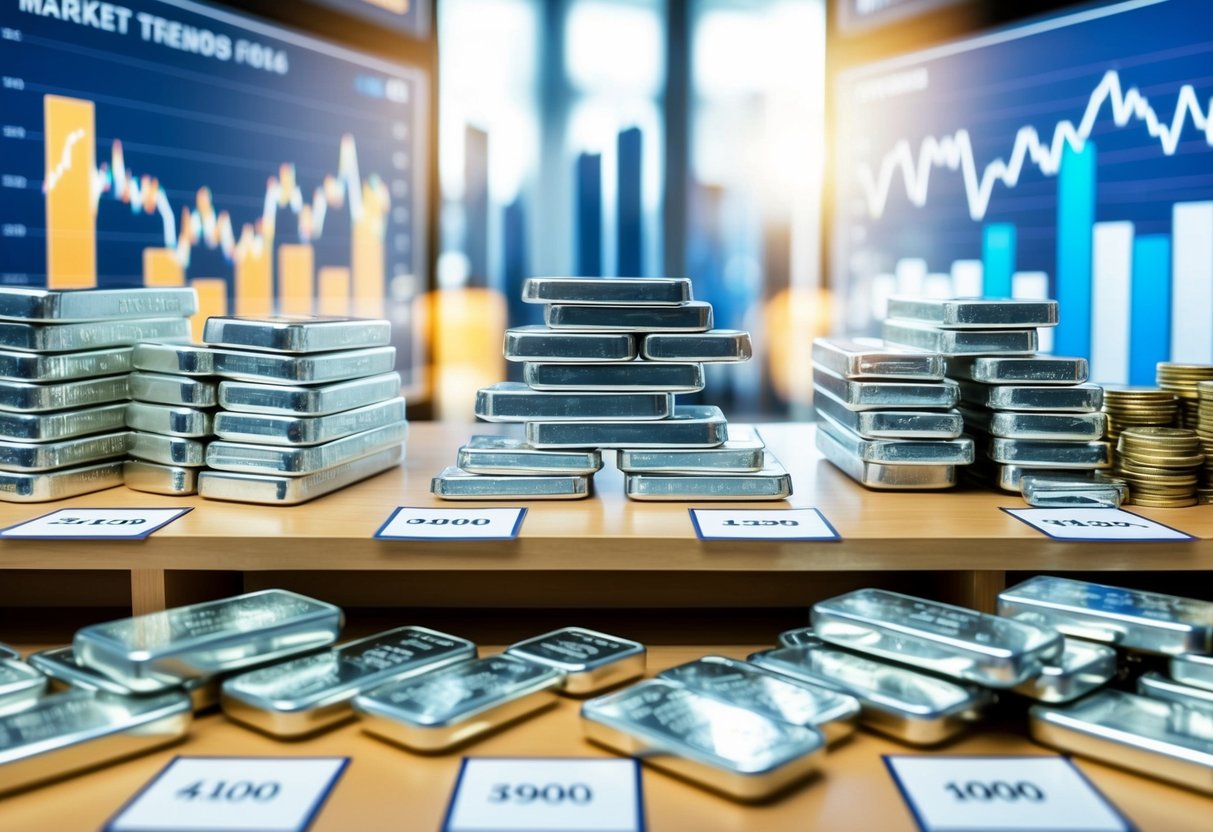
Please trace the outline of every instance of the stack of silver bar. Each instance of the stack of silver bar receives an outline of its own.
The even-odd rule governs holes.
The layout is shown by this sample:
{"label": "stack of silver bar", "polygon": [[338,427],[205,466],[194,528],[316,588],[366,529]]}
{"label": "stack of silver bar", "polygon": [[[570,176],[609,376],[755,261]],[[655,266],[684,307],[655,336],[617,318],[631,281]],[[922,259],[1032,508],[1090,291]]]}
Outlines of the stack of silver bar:
{"label": "stack of silver bar", "polygon": [[204,498],[274,505],[292,505],[316,498],[400,464],[408,428],[400,376],[394,371],[395,349],[390,346],[390,323],[385,320],[327,317],[287,317],[267,318],[213,317],[206,322],[203,339],[209,346],[212,373],[220,378],[212,430],[217,438],[205,447],[206,468],[198,474],[198,493]]}
{"label": "stack of silver bar", "polygon": [[957,383],[945,379],[944,359],[938,352],[886,344],[878,339],[817,338],[813,343],[814,404],[819,421],[816,436],[817,447],[830,462],[856,481],[870,488],[886,490],[913,490],[946,488],[957,484],[956,468],[974,462],[974,441],[963,436],[964,422],[955,407],[959,395]]}
{"label": "stack of silver bar", "polygon": [[123,484],[123,462],[130,440],[126,420],[132,345],[149,338],[188,340],[188,316],[196,310],[196,295],[191,288],[169,288],[66,291],[0,287],[0,501],[33,502],[56,500]]}

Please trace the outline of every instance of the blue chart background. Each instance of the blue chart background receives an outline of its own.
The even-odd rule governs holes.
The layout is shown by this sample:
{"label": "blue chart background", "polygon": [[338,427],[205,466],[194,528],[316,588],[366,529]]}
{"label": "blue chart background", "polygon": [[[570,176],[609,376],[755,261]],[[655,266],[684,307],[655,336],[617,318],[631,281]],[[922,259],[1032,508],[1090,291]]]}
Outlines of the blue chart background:
{"label": "blue chart background", "polygon": [[395,12],[367,0],[310,0],[313,2],[351,13],[377,24],[397,29],[416,37],[426,37],[429,32],[429,18],[428,7],[432,0],[411,0],[406,11],[402,13]]}

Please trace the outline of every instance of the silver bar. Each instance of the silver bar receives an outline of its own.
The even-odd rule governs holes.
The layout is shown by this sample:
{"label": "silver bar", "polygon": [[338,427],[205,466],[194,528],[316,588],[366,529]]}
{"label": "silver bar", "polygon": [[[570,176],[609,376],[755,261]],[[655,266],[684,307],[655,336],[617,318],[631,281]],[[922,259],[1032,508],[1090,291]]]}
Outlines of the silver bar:
{"label": "silver bar", "polygon": [[130,374],[130,398],[139,401],[179,406],[200,407],[213,407],[217,405],[217,383],[184,376],[137,371]]}
{"label": "silver bar", "polygon": [[1010,439],[1032,439],[1082,441],[1098,440],[1104,436],[1106,417],[1102,412],[1079,413],[1000,411],[962,405],[960,411],[967,425],[993,436]]}
{"label": "silver bar", "polygon": [[1085,358],[1060,357],[1045,355],[1024,356],[955,356],[947,358],[946,367],[947,375],[952,378],[988,384],[1070,385],[1081,384],[1087,381],[1089,372],[1088,363]]}
{"label": "silver bar", "polygon": [[686,278],[615,278],[537,277],[528,279],[523,283],[522,300],[527,303],[625,304],[654,305],[676,305],[692,300],[692,282]]}
{"label": "silver bar", "polygon": [[884,490],[925,490],[949,488],[956,484],[956,467],[951,465],[891,465],[867,462],[850,453],[826,431],[819,428],[815,432],[816,449],[831,463],[853,480],[869,488]]}
{"label": "silver bar", "polygon": [[540,392],[518,382],[500,382],[477,391],[474,414],[481,420],[492,422],[521,422],[538,420],[555,421],[648,421],[668,418],[674,407],[674,396],[669,393]]}
{"label": "silver bar", "polygon": [[[43,650],[30,655],[29,663],[50,679],[55,690],[76,689],[124,697],[139,697],[140,695],[102,673],[79,663],[71,646]],[[220,698],[220,686],[218,677],[202,677],[188,680],[180,688],[172,688],[188,694],[194,712],[200,712],[219,704]]]}
{"label": "silver bar", "polygon": [[135,345],[133,350],[132,365],[135,369],[152,372],[192,376],[207,376],[215,374],[214,359],[214,350],[208,347],[198,345],[155,342],[143,342]]}
{"label": "silver bar", "polygon": [[94,433],[126,429],[126,402],[73,410],[34,414],[0,412],[0,440],[36,442],[57,441]]}
{"label": "silver bar", "polygon": [[814,365],[845,379],[891,378],[905,380],[942,381],[944,377],[944,360],[941,354],[887,344],[876,338],[835,338],[815,338],[812,349],[812,361]]}
{"label": "silver bar", "polygon": [[87,464],[126,455],[133,435],[128,430],[46,443],[23,443],[0,441],[0,471],[13,471],[31,473]]}
{"label": "silver bar", "polygon": [[799,646],[773,649],[749,656],[748,661],[799,680],[842,692],[858,699],[861,706],[860,721],[863,726],[912,745],[931,746],[952,738],[982,717],[983,713],[994,701],[989,691],[851,654],[838,649]]}
{"label": "silver bar", "polygon": [[14,648],[4,643],[0,643],[0,659],[21,659],[21,653]]}
{"label": "silver bar", "polygon": [[947,329],[1020,329],[1055,326],[1058,322],[1058,303],[1054,300],[961,298],[943,299],[897,296],[889,299],[888,318],[913,320]]}
{"label": "silver bar", "polygon": [[932,409],[947,410],[955,407],[959,400],[959,389],[953,381],[913,383],[909,382],[866,381],[850,381],[818,368],[813,369],[814,386],[831,394],[849,410],[894,409]]}
{"label": "silver bar", "polygon": [[1147,672],[1137,679],[1137,694],[1155,699],[1172,703],[1197,712],[1203,716],[1209,727],[1209,735],[1213,738],[1213,691],[1178,683],[1156,672]]}
{"label": "silver bar", "polygon": [[1173,704],[1107,689],[1063,708],[1035,706],[1029,710],[1030,732],[1034,740],[1048,746],[1207,793],[1213,794],[1213,736],[1186,731],[1182,720],[1174,719]]}
{"label": "silver bar", "polygon": [[185,496],[197,494],[198,469],[131,460],[124,462],[123,472],[124,482],[127,488],[141,492],[161,494],[169,496]]}
{"label": "silver bar", "polygon": [[280,416],[220,411],[214,417],[214,433],[224,440],[256,444],[285,445],[294,446],[313,445],[338,439],[349,435],[390,425],[406,420],[406,407],[404,398],[397,398],[347,411],[316,417]]}
{"label": "silver bar", "polygon": [[193,288],[146,288],[64,290],[18,287],[5,287],[0,290],[0,318],[40,321],[94,321],[159,317],[188,317],[197,311],[197,295]]}
{"label": "silver bar", "polygon": [[588,497],[591,490],[591,476],[578,474],[561,474],[551,473],[531,474],[483,475],[470,473],[456,467],[447,467],[431,479],[431,493],[442,500],[513,500],[517,499],[574,500]]}
{"label": "silver bar", "polygon": [[867,439],[840,424],[825,414],[820,414],[818,429],[827,433],[849,454],[867,462],[891,465],[967,465],[973,462],[975,457],[974,442],[968,437],[950,440],[876,439]]}
{"label": "silver bar", "polygon": [[326,415],[374,404],[400,396],[402,383],[398,373],[392,372],[331,384],[306,387],[230,381],[220,382],[218,390],[218,404],[225,409],[234,411],[275,415]]}
{"label": "silver bar", "polygon": [[590,694],[644,676],[647,649],[641,643],[609,634],[580,627],[569,626],[513,644],[505,650],[506,654],[531,662],[550,667],[564,674],[562,692],[577,696]]}
{"label": "silver bar", "polygon": [[47,686],[47,678],[32,666],[15,658],[0,658],[0,714],[10,713],[24,709],[38,700]]}
{"label": "silver bar", "polygon": [[863,589],[814,603],[811,616],[813,629],[821,640],[851,650],[910,665],[948,677],[996,688],[1010,688],[1039,675],[1046,663],[1060,656],[1064,641],[1059,633],[1017,620],[1008,619],[957,606],[878,589]]}
{"label": "silver bar", "polygon": [[964,470],[975,478],[995,488],[1021,495],[1023,476],[1028,473],[1055,473],[1079,475],[1098,473],[1092,470],[1072,469],[1055,471],[1046,467],[1013,465],[996,463],[984,458],[979,458],[974,465]]}
{"label": "silver bar", "polygon": [[207,442],[194,439],[136,431],[131,434],[129,454],[138,459],[164,466],[200,467],[206,464],[205,457]]}
{"label": "silver bar", "polygon": [[948,361],[955,355],[983,354],[1034,354],[1038,348],[1037,332],[1033,329],[995,330],[947,330],[903,320],[885,320],[882,327],[882,334],[885,340],[900,345],[942,353]]}
{"label": "silver bar", "polygon": [[1130,497],[1127,482],[1096,471],[1086,472],[1067,472],[1035,471],[1029,468],[1020,475],[1020,488],[1025,501],[1032,507],[1094,507],[1117,508]]}
{"label": "silver bar", "polygon": [[500,655],[460,663],[410,679],[382,686],[354,698],[354,710],[362,717],[364,730],[410,749],[428,752],[442,751],[467,742],[551,706],[556,700],[555,694],[562,682],[562,674],[555,669],[506,655]]}
{"label": "silver bar", "polygon": [[826,743],[818,730],[774,720],[760,713],[715,699],[665,680],[652,679],[582,704],[581,723],[586,739],[621,753],[636,757],[647,764],[741,801],[761,801],[810,776],[818,767]]}
{"label": "silver bar", "polygon": [[964,428],[964,419],[958,410],[934,411],[912,410],[851,410],[838,398],[820,387],[814,386],[814,405],[818,414],[827,416],[862,437],[870,439],[908,439],[927,440],[960,438]]}
{"label": "silver bar", "polygon": [[610,332],[653,333],[658,332],[705,332],[712,328],[713,320],[712,305],[701,301],[689,301],[676,306],[592,305],[576,305],[554,304],[545,307],[545,324],[552,329]]}
{"label": "silver bar", "polygon": [[293,505],[311,500],[398,466],[404,456],[404,449],[398,445],[356,460],[301,477],[270,476],[207,470],[200,472],[198,486],[202,498],[271,505]]}
{"label": "silver bar", "polygon": [[670,473],[629,473],[625,475],[625,494],[630,500],[644,501],[775,501],[787,499],[793,493],[791,478],[786,469],[768,452],[764,469],[753,473],[686,474]]}
{"label": "silver bar", "polygon": [[0,380],[46,383],[113,375],[130,372],[132,364],[132,350],[129,346],[91,351],[51,355],[8,351],[0,351]]}
{"label": "silver bar", "polygon": [[0,472],[0,501],[30,503],[58,500],[119,486],[123,484],[122,461],[117,460],[39,473],[15,472]]}
{"label": "silver bar", "polygon": [[750,663],[720,656],[710,655],[658,673],[658,678],[682,685],[698,693],[763,715],[777,721],[816,729],[823,734],[829,745],[853,735],[861,708],[857,699],[833,689],[798,681]]}
{"label": "silver bar", "polygon": [[1213,651],[1213,603],[1163,594],[1050,576],[1037,576],[1001,592],[998,597],[998,615],[1025,618],[1038,625],[1053,628],[1068,636],[1111,644],[1122,648],[1156,654],[1208,653]]}
{"label": "silver bar", "polygon": [[753,426],[733,423],[728,426],[729,440],[715,448],[667,449],[622,449],[617,452],[616,465],[620,470],[630,474],[703,474],[724,473],[759,473],[766,464],[765,444]]}
{"label": "silver bar", "polygon": [[520,362],[567,362],[586,363],[631,361],[637,357],[637,339],[629,333],[605,333],[554,331],[541,326],[525,326],[506,330],[503,351],[506,360]]}
{"label": "silver bar", "polygon": [[69,409],[127,400],[129,396],[128,375],[119,375],[56,383],[37,384],[22,382],[0,381],[0,410],[19,412],[36,412]]}
{"label": "silver bar", "polygon": [[976,382],[960,381],[961,399],[966,403],[996,410],[1061,411],[1088,413],[1099,411],[1103,401],[1103,389],[1099,385],[1083,384],[1062,386],[1054,385],[989,385]]}
{"label": "silver bar", "polygon": [[1041,702],[1052,703],[1070,702],[1110,682],[1117,675],[1117,652],[1108,646],[1065,637],[1063,649],[1060,656],[1044,664],[1040,675],[1026,680],[1014,688],[1015,692]]}
{"label": "silver bar", "polygon": [[0,349],[39,352],[75,352],[133,345],[142,341],[169,340],[188,341],[190,334],[189,319],[172,317],[134,320],[122,320],[81,323],[40,324],[0,321]]}
{"label": "silver bar", "polygon": [[527,422],[526,427],[526,441],[533,446],[542,449],[577,448],[662,448],[675,446],[684,447],[717,447],[728,440],[727,423],[720,409],[714,406],[688,405],[677,405],[672,416],[664,420],[634,423],[606,422]]}
{"label": "silver bar", "polygon": [[543,451],[534,448],[521,439],[492,435],[473,435],[467,444],[460,447],[457,458],[457,467],[471,474],[486,475],[549,474],[592,475],[602,468],[603,463],[600,451]]}
{"label": "silver bar", "polygon": [[303,447],[245,444],[223,441],[213,441],[206,448],[206,464],[212,468],[226,471],[289,476],[305,476],[334,466],[343,464],[405,442],[408,432],[408,422],[400,421],[321,444]]}
{"label": "silver bar", "polygon": [[116,697],[84,691],[69,691],[42,700],[24,711],[0,717],[0,795],[146,753],[186,737],[192,717],[190,698],[183,693],[173,692],[151,697]]}
{"label": "silver bar", "polygon": [[336,639],[343,622],[343,612],[336,606],[284,590],[270,589],[84,627],[76,633],[73,646],[77,661],[106,675],[138,693],[150,693],[181,684],[187,680],[233,672],[327,646]]}
{"label": "silver bar", "polygon": [[395,347],[378,347],[369,349],[351,350],[311,355],[283,355],[217,350],[212,357],[214,373],[224,378],[273,384],[322,384],[385,373],[394,370],[396,353]]}
{"label": "silver bar", "polygon": [[685,363],[648,362],[639,360],[630,362],[577,364],[526,362],[523,368],[523,381],[534,390],[576,390],[610,392],[637,392],[660,391],[675,393],[697,392],[705,387],[705,376],[702,364]]}
{"label": "silver bar", "polygon": [[213,433],[214,419],[211,412],[185,407],[177,407],[139,402],[132,402],[127,406],[126,419],[127,426],[137,431],[156,433],[164,435],[191,438],[207,437]]}
{"label": "silver bar", "polygon": [[783,647],[793,647],[806,646],[826,648],[826,643],[820,640],[811,626],[807,626],[781,632],[778,637],[778,646]]}
{"label": "silver bar", "polygon": [[646,335],[640,342],[640,356],[645,360],[656,361],[710,363],[734,363],[748,361],[752,356],[752,344],[749,332],[735,330],[718,329],[700,333],[670,333]]}
{"label": "silver bar", "polygon": [[296,738],[312,734],[354,717],[351,704],[355,696],[382,685],[399,681],[476,657],[477,649],[473,642],[423,627],[405,626],[341,645],[333,649],[258,669],[227,679],[222,686],[222,703],[225,716],[275,737]]}
{"label": "silver bar", "polygon": [[288,353],[316,353],[386,346],[391,343],[391,324],[388,320],[321,316],[281,316],[261,318],[231,317],[210,317],[205,323],[203,340],[208,344],[226,348]]}
{"label": "silver bar", "polygon": [[986,446],[986,453],[990,460],[999,463],[1024,467],[1069,468],[1089,469],[1110,467],[1112,462],[1111,444],[1103,441],[1079,442],[1007,439],[992,437]]}
{"label": "silver bar", "polygon": [[1169,662],[1169,672],[1174,679],[1185,684],[1213,691],[1213,656],[1190,654],[1173,655]]}

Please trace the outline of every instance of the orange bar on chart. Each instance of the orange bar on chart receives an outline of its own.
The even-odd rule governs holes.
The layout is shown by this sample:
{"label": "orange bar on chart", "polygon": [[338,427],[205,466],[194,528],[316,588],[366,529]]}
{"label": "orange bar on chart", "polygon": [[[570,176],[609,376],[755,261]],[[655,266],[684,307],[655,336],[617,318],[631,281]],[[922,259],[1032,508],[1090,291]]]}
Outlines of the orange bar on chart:
{"label": "orange bar on chart", "polygon": [[314,300],[313,278],[314,256],[313,246],[306,244],[282,244],[278,250],[279,298],[279,313],[291,315],[312,315]]}
{"label": "orange bar on chart", "polygon": [[238,247],[234,271],[235,277],[235,314],[250,316],[267,316],[272,314],[273,303],[272,288],[272,247],[267,240],[258,244]]}
{"label": "orange bar on chart", "polygon": [[343,316],[350,314],[350,269],[343,267],[322,267],[318,273],[318,285],[317,314]]}
{"label": "orange bar on chart", "polygon": [[94,102],[47,94],[44,98],[45,160],[44,179],[47,237],[47,287],[53,289],[90,288],[96,286],[96,208],[92,193],[92,178],[95,166]]}
{"label": "orange bar on chart", "polygon": [[193,342],[201,343],[205,320],[214,316],[223,316],[228,314],[227,282],[221,278],[197,278],[190,281],[190,285],[196,290],[198,297],[198,312],[190,318]]}
{"label": "orange bar on chart", "polygon": [[383,316],[386,287],[385,274],[384,230],[387,194],[365,182],[362,188],[362,213],[353,223],[351,262],[353,303],[352,314],[362,317],[379,318]]}
{"label": "orange bar on chart", "polygon": [[144,286],[157,287],[184,286],[185,281],[184,269],[178,261],[173,250],[164,248],[148,248],[143,250],[143,276]]}

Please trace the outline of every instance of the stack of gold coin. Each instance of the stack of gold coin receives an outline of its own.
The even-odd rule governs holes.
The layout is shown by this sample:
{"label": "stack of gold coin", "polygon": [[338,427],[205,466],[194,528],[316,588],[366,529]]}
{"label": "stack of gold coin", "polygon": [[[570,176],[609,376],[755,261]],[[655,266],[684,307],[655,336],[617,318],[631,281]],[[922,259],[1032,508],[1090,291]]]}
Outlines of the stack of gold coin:
{"label": "stack of gold coin", "polygon": [[1213,381],[1198,382],[1197,388],[1199,399],[1197,422],[1195,430],[1201,442],[1206,461],[1202,486],[1199,496],[1203,497],[1207,495],[1210,499],[1202,499],[1202,502],[1213,502]]}
{"label": "stack of gold coin", "polygon": [[1200,440],[1195,431],[1182,428],[1152,427],[1132,427],[1123,429],[1118,442],[1116,471],[1130,484],[1131,501],[1136,505],[1165,508],[1185,507],[1197,504],[1197,490],[1199,475],[1205,461]]}
{"label": "stack of gold coin", "polygon": [[1103,411],[1107,418],[1107,438],[1114,443],[1122,430],[1129,427],[1148,426],[1170,427],[1175,424],[1177,413],[1177,402],[1175,394],[1169,391],[1151,387],[1104,387]]}
{"label": "stack of gold coin", "polygon": [[1179,418],[1175,425],[1192,429],[1197,427],[1199,399],[1197,385],[1204,381],[1213,381],[1213,365],[1185,364],[1160,362],[1156,366],[1156,379],[1159,387],[1174,393],[1179,397]]}

